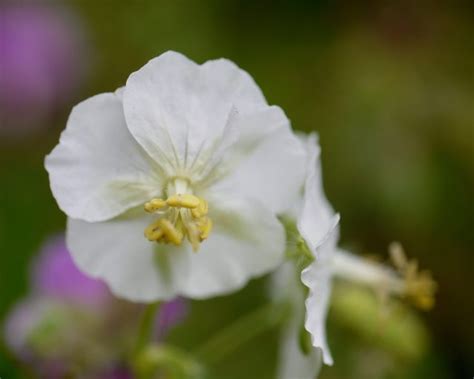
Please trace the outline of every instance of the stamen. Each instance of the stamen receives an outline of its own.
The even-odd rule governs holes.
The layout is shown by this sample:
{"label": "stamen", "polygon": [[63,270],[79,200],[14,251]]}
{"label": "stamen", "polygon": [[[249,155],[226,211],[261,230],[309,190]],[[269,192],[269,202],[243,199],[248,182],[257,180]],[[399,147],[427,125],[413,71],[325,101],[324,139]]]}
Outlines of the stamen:
{"label": "stamen", "polygon": [[169,206],[176,207],[182,207],[191,209],[197,207],[201,204],[201,200],[197,197],[193,195],[189,194],[185,194],[183,195],[179,194],[169,197],[166,201],[166,202]]}
{"label": "stamen", "polygon": [[205,215],[207,215],[208,211],[208,202],[203,199],[198,199],[200,200],[198,206],[191,210],[192,215],[196,218],[199,218]]}
{"label": "stamen", "polygon": [[437,284],[433,279],[430,272],[426,270],[419,271],[417,260],[408,260],[401,244],[394,242],[389,247],[390,256],[393,264],[404,280],[404,283],[402,295],[408,298],[416,306],[424,310],[429,310],[434,306],[435,302],[434,296],[437,289]]}
{"label": "stamen", "polygon": [[149,213],[156,213],[160,216],[145,229],[145,237],[150,241],[161,243],[171,243],[175,245],[180,245],[185,237],[190,242],[194,251],[198,251],[201,242],[207,239],[212,229],[212,220],[207,216],[208,210],[208,203],[203,199],[191,194],[181,194],[177,193],[164,200],[159,198],[155,198],[146,203],[144,207],[145,211]]}
{"label": "stamen", "polygon": [[160,229],[160,225],[159,221],[161,220],[157,220],[148,226],[145,230],[145,237],[150,241],[157,241],[162,237],[163,233],[164,232]]}
{"label": "stamen", "polygon": [[170,242],[176,245],[180,245],[182,241],[183,237],[183,235],[181,231],[176,228],[175,227],[170,221],[164,218],[158,220],[160,227],[163,232],[166,242]]}
{"label": "stamen", "polygon": [[201,242],[206,239],[207,239],[212,229],[213,225],[211,219],[207,217],[203,218],[202,218],[200,223],[198,223],[198,228],[200,232],[200,240]]}
{"label": "stamen", "polygon": [[144,208],[146,212],[152,213],[167,206],[167,202],[159,198],[155,198],[149,201],[150,202],[145,203]]}
{"label": "stamen", "polygon": [[428,310],[434,306],[434,296],[437,288],[437,284],[433,279],[428,271],[419,271],[418,264],[415,260],[408,260],[400,244],[392,243],[389,248],[391,259],[395,268],[389,267],[383,264],[365,259],[341,250],[337,251],[333,258],[332,266],[334,274],[344,279],[366,285],[376,290],[377,294],[383,298],[387,298],[391,294],[408,300],[421,309]]}

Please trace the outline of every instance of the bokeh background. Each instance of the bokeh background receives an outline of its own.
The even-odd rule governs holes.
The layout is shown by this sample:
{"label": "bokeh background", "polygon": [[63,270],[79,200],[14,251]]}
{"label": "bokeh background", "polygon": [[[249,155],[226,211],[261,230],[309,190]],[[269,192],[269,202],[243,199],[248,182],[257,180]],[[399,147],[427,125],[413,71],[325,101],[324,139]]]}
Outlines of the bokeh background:
{"label": "bokeh background", "polygon": [[[122,86],[130,73],[155,56],[169,49],[180,51],[198,62],[227,56],[253,75],[271,103],[281,105],[297,130],[319,132],[322,147],[325,186],[328,197],[342,216],[342,244],[358,253],[386,255],[387,245],[395,239],[402,242],[409,256],[418,258],[422,266],[430,268],[440,286],[435,309],[421,316],[432,331],[431,347],[423,358],[409,364],[402,359],[386,363],[386,369],[372,368],[387,359],[373,343],[360,339],[337,323],[337,316],[329,331],[337,366],[323,369],[322,378],[369,378],[369,370],[373,378],[466,378],[474,376],[473,218],[474,208],[474,7],[472,2],[404,1],[244,1],[230,0],[122,1],[29,1],[0,2],[0,319],[4,318],[12,305],[28,292],[29,264],[47,237],[65,229],[65,219],[51,195],[42,160],[57,142],[72,106],[84,98]],[[193,339],[203,339],[213,328],[265,299],[262,281],[255,281],[241,293],[229,298],[194,303],[191,324],[202,325],[192,333],[176,332],[174,338],[192,344]],[[220,365],[221,378],[271,378],[277,337],[270,331]],[[4,347],[0,351],[0,378],[11,379],[24,377]],[[240,366],[252,365],[254,370],[237,373]]]}

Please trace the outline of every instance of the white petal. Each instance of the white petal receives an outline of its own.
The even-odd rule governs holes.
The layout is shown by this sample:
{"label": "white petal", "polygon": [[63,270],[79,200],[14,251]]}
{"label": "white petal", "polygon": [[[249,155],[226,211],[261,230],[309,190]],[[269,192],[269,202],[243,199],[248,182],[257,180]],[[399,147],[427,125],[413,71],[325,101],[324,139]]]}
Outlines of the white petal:
{"label": "white petal", "polygon": [[247,113],[266,104],[265,100],[251,77],[231,62],[223,59],[215,61],[210,61],[200,66],[179,53],[167,52],[152,60],[128,78],[124,96],[124,106],[128,127],[137,140],[152,157],[163,165],[176,170],[191,166],[201,152],[206,150],[216,142],[221,136],[232,109],[236,109],[240,112]]}
{"label": "white petal", "polygon": [[153,218],[142,215],[143,210],[136,210],[109,221],[97,223],[90,223],[69,218],[67,238],[68,245],[77,264],[84,272],[94,277],[103,279],[117,296],[134,301],[148,302],[158,300],[166,300],[179,295],[201,299],[231,292],[241,288],[252,278],[270,271],[280,264],[283,259],[285,244],[285,237],[282,225],[270,212],[257,203],[233,200],[223,203],[211,198],[210,216],[214,223],[214,227],[208,239],[202,243],[198,253],[192,253],[188,242],[184,242],[180,247],[150,243],[143,235],[143,231]]}
{"label": "white petal", "polygon": [[315,262],[303,271],[302,276],[302,282],[310,288],[310,293],[306,301],[306,317],[305,328],[311,333],[313,346],[319,348],[323,351],[323,359],[326,364],[332,365],[333,361],[326,339],[326,317],[327,315],[331,290],[331,277],[330,273],[319,269]]}
{"label": "white petal", "polygon": [[320,155],[320,149],[318,144],[316,135],[313,134],[308,138],[307,143],[308,165],[305,184],[303,205],[298,220],[298,230],[309,245],[312,250],[314,250],[323,243],[328,234],[335,228],[339,221],[339,215],[335,214],[324,193],[322,182],[322,177]]}
{"label": "white petal", "polygon": [[300,334],[304,321],[304,288],[301,283],[297,271],[293,262],[287,262],[278,269],[272,276],[272,297],[277,301],[288,301],[291,305],[291,311],[289,319],[283,327],[282,334],[280,339],[279,356],[277,368],[277,379],[314,379],[319,371],[321,366],[321,353],[320,349],[314,349],[306,354],[301,350],[300,343]]}
{"label": "white petal", "polygon": [[168,300],[179,294],[178,289],[180,282],[185,281],[188,275],[188,249],[184,248],[157,244],[146,239],[143,234],[145,229],[153,218],[143,216],[144,211],[138,210],[109,221],[98,223],[90,223],[69,218],[67,232],[67,244],[78,267],[91,276],[103,279],[109,286],[115,295],[133,301],[149,302],[159,300]]}
{"label": "white petal", "polygon": [[278,363],[277,379],[314,379],[320,370],[321,366],[321,351],[318,349],[314,349],[306,354],[302,352],[299,342],[300,324],[293,321],[283,333],[280,343],[280,353]]}
{"label": "white petal", "polygon": [[309,288],[309,294],[305,302],[306,308],[306,315],[305,328],[311,335],[313,346],[322,350],[324,363],[332,365],[333,361],[327,342],[326,335],[326,320],[331,292],[332,273],[331,258],[336,251],[339,231],[336,227],[320,247],[321,253],[321,259],[317,259],[301,273],[301,281]]}
{"label": "white petal", "polygon": [[266,106],[257,110],[250,114],[240,114],[237,109],[233,109],[229,116],[221,138],[217,141],[215,149],[210,149],[212,154],[207,160],[202,172],[198,173],[201,180],[196,181],[198,186],[205,187],[221,179],[229,174],[239,163],[250,155],[269,138],[273,137],[273,133],[289,128],[289,121],[283,111],[278,106]]}
{"label": "white petal", "polygon": [[136,205],[143,203],[161,191],[160,179],[152,167],[151,160],[130,134],[125,124],[120,96],[112,93],[105,93],[90,98],[77,105],[72,111],[65,129],[61,135],[60,142],[46,158],[45,165],[49,173],[52,191],[60,207],[68,216],[89,221],[102,221],[113,217]]}
{"label": "white petal", "polygon": [[[248,149],[249,143],[237,143],[235,149],[242,149],[241,155],[245,157],[241,162],[229,175],[218,182],[211,190],[216,191],[234,191],[244,196],[253,198],[261,202],[274,212],[280,213],[293,207],[296,202],[304,180],[305,168],[305,153],[302,145],[289,128],[286,118],[281,111],[275,112],[280,109],[274,106],[273,111],[261,113],[259,118],[255,118],[252,127],[257,128],[261,125],[275,125],[271,128],[266,127],[273,132],[268,134],[253,150]],[[248,155],[244,156],[247,150]]]}
{"label": "white petal", "polygon": [[251,76],[245,71],[239,68],[236,64],[229,60],[220,58],[220,59],[207,61],[201,66],[204,79],[209,85],[219,88],[219,92],[216,96],[226,97],[241,113],[250,113],[256,108],[267,105],[267,103],[260,89]]}
{"label": "white petal", "polygon": [[214,227],[208,239],[202,243],[199,252],[190,256],[190,263],[189,280],[181,294],[193,298],[205,298],[238,290],[246,284],[250,278],[262,275],[272,270],[282,262],[285,248],[285,235],[283,227],[275,216],[260,204],[250,200],[244,202],[236,199],[229,199],[225,202],[220,202],[216,199],[210,199],[210,216],[214,223]]}
{"label": "white petal", "polygon": [[332,272],[331,261],[336,251],[339,235],[339,215],[335,214],[324,194],[322,183],[321,163],[319,158],[320,152],[316,136],[312,135],[307,139],[308,169],[305,186],[303,205],[298,220],[298,230],[316,256],[316,260],[301,273],[301,281],[309,288],[309,294],[306,300],[306,314],[305,327],[311,335],[313,346],[322,350],[324,364],[333,364],[333,362],[326,338],[326,321],[331,291]]}

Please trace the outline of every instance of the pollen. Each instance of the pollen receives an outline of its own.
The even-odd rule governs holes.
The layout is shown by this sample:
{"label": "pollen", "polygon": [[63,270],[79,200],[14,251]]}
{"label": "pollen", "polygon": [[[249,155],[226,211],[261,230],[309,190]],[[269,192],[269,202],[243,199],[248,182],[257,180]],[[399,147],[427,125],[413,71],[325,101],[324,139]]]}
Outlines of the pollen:
{"label": "pollen", "polygon": [[390,256],[393,264],[402,278],[403,278],[402,295],[412,302],[414,305],[423,310],[430,310],[435,305],[435,293],[437,289],[437,284],[432,277],[430,272],[426,270],[419,270],[418,263],[416,260],[408,260],[401,244],[394,242],[389,247]]}
{"label": "pollen", "polygon": [[200,243],[207,239],[212,229],[212,222],[208,215],[208,203],[203,199],[190,193],[181,194],[177,193],[170,196],[165,200],[158,198],[152,199],[143,205],[145,211],[158,216],[157,220],[153,221],[145,230],[145,237],[150,241],[159,243],[172,244],[178,246],[182,244],[183,240],[187,239],[195,252],[199,250]]}

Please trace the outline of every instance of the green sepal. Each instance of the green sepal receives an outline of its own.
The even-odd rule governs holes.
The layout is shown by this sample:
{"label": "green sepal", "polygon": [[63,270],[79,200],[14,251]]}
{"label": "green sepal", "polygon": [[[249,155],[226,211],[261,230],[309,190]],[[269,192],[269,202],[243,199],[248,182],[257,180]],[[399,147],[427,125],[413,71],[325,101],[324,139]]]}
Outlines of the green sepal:
{"label": "green sepal", "polygon": [[279,218],[285,229],[287,242],[286,257],[289,260],[293,260],[300,271],[301,271],[312,263],[316,259],[308,246],[306,242],[299,232],[296,224],[294,220],[286,216],[282,216]]}

